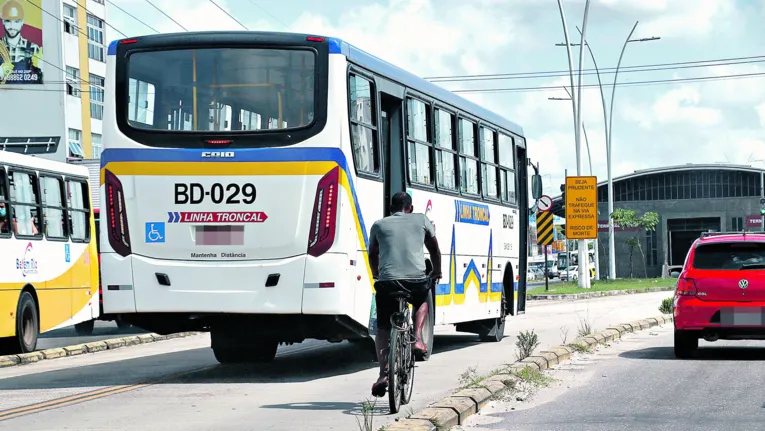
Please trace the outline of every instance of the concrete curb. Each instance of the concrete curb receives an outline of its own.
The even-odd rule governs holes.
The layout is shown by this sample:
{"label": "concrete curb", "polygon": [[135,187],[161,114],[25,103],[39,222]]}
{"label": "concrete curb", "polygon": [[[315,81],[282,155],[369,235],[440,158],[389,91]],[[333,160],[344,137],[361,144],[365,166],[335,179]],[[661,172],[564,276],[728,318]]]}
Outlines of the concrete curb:
{"label": "concrete curb", "polygon": [[505,390],[514,388],[520,380],[514,373],[529,368],[536,371],[542,371],[569,359],[576,350],[569,346],[574,345],[590,348],[621,338],[623,334],[635,332],[672,322],[672,316],[659,316],[609,327],[594,334],[573,340],[569,345],[560,345],[515,363],[507,368],[508,373],[496,374],[483,380],[478,387],[464,389],[431,405],[407,418],[385,427],[385,431],[443,431],[459,425],[463,425],[468,417],[478,412],[496,395]]}
{"label": "concrete curb", "polygon": [[605,291],[588,292],[577,294],[535,294],[533,293],[527,294],[527,300],[574,300],[587,299],[599,297],[629,295],[633,294],[657,292],[668,291],[674,291],[676,287],[648,287],[646,288]]}
{"label": "concrete curb", "polygon": [[57,348],[47,349],[23,354],[0,356],[0,368],[29,364],[45,360],[80,355],[88,353],[93,353],[141,344],[146,344],[169,339],[180,338],[201,334],[201,332],[183,332],[167,335],[161,335],[154,333],[123,337]]}

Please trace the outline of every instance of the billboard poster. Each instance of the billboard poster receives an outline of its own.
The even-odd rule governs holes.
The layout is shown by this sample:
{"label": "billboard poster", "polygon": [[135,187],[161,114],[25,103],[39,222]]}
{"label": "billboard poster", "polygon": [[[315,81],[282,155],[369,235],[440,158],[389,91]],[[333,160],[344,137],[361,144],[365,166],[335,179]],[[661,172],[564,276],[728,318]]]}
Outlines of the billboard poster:
{"label": "billboard poster", "polygon": [[42,47],[43,43],[42,20],[42,0],[0,0],[0,21],[2,25],[0,29],[0,84],[10,85],[27,84],[42,84]]}

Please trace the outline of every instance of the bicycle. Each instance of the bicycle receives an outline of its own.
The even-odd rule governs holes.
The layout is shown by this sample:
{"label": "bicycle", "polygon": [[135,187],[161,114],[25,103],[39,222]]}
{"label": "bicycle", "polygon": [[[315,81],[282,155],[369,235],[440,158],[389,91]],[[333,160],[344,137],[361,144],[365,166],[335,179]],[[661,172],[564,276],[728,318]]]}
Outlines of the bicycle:
{"label": "bicycle", "polygon": [[[392,414],[398,413],[401,405],[406,405],[410,402],[413,389],[415,361],[415,356],[412,347],[416,340],[412,315],[412,311],[409,307],[410,293],[404,289],[389,295],[398,302],[398,311],[391,315],[390,345],[388,363],[388,386],[389,406]],[[428,292],[434,280],[428,277]]]}

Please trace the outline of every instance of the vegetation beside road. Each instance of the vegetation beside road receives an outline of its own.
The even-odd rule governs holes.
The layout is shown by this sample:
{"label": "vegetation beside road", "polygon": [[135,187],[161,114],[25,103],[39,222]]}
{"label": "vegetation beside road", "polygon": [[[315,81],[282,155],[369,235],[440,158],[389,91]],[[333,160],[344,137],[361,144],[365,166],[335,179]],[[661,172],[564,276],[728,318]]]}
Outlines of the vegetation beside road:
{"label": "vegetation beside road", "polygon": [[649,278],[647,279],[627,279],[605,280],[592,280],[590,289],[582,289],[578,287],[578,281],[563,282],[550,285],[549,290],[537,289],[532,293],[527,294],[530,296],[541,295],[575,294],[602,291],[631,290],[645,290],[649,288],[666,287],[674,287],[677,280],[673,278]]}

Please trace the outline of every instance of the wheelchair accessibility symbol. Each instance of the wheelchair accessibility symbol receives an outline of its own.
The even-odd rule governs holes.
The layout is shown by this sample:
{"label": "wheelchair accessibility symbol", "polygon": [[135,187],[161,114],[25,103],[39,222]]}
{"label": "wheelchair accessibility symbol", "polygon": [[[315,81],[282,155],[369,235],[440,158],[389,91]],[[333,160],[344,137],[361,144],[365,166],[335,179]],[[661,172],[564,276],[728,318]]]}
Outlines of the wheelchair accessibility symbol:
{"label": "wheelchair accessibility symbol", "polygon": [[147,222],[145,225],[145,243],[165,243],[165,222]]}

